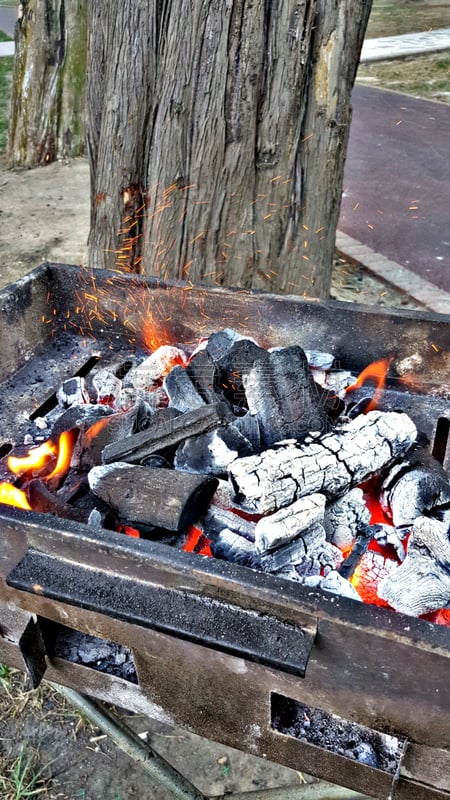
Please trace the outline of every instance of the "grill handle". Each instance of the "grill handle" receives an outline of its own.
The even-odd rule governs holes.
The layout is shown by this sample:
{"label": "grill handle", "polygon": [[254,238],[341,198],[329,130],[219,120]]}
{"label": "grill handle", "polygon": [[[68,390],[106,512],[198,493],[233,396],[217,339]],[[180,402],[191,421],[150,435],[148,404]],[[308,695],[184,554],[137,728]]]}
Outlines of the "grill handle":
{"label": "grill handle", "polygon": [[14,588],[99,613],[134,624],[154,629],[211,648],[299,676],[304,677],[317,632],[317,626],[311,616],[311,625],[298,625],[275,614],[266,613],[208,596],[200,591],[190,591],[139,581],[114,573],[97,570],[52,556],[31,548],[7,576],[7,584]]}

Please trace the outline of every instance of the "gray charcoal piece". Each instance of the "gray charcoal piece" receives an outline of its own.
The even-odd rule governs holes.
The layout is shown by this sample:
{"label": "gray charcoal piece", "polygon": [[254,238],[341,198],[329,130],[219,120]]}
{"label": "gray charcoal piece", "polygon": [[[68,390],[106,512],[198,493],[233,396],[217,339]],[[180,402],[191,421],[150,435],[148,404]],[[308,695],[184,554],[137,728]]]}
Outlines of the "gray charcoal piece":
{"label": "gray charcoal piece", "polygon": [[201,396],[197,390],[192,379],[184,367],[178,365],[172,368],[172,369],[165,378],[163,383],[163,387],[169,399],[169,406],[175,408],[181,412],[186,412],[206,405],[205,401]]}
{"label": "gray charcoal piece", "polygon": [[86,404],[90,402],[89,394],[86,387],[86,383],[84,377],[76,376],[64,381],[58,390],[57,395],[58,404],[64,408]]}
{"label": "gray charcoal piece", "polygon": [[230,328],[226,328],[221,331],[216,332],[209,337],[206,347],[206,352],[216,361],[223,357],[232,347],[235,342],[242,340],[246,338],[256,344],[253,340],[243,336]]}
{"label": "gray charcoal piece", "polygon": [[320,575],[316,576],[306,576],[303,581],[304,585],[314,588],[318,588],[326,592],[340,596],[356,600],[361,602],[361,599],[357,592],[349,581],[341,576],[337,570],[331,570],[324,576]]}
{"label": "gray charcoal piece", "polygon": [[365,503],[363,491],[359,488],[355,487],[337,500],[326,506],[323,525],[326,531],[328,541],[341,548],[345,548],[350,546],[356,538],[361,527],[370,524],[370,513]]}
{"label": "gray charcoal piece", "polygon": [[432,518],[419,517],[414,522],[408,545],[408,552],[405,559],[401,565],[380,582],[378,589],[378,595],[399,612],[416,616],[435,611],[450,605],[450,542],[448,534],[448,524]]}
{"label": "gray charcoal piece", "polygon": [[259,520],[256,525],[255,532],[255,543],[257,551],[261,553],[269,551],[286,544],[305,532],[310,528],[323,521],[326,499],[323,494],[315,493],[298,500],[289,506]]}
{"label": "gray charcoal piece", "polygon": [[206,513],[202,518],[202,524],[206,535],[213,537],[219,535],[221,531],[225,528],[238,535],[246,539],[254,546],[255,536],[255,523],[248,520],[242,517],[230,510],[211,504]]}

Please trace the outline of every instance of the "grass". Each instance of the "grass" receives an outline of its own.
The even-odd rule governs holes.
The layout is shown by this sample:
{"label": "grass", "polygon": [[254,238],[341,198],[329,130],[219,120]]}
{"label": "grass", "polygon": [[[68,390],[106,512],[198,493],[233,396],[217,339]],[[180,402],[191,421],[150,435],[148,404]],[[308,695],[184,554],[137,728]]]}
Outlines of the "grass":
{"label": "grass", "polygon": [[48,793],[51,783],[49,779],[47,768],[39,766],[39,754],[33,751],[26,751],[23,747],[17,757],[10,763],[4,757],[0,758],[0,797],[4,800],[28,800],[32,798],[45,797]]}
{"label": "grass", "polygon": [[450,56],[445,53],[431,55],[417,56],[413,58],[395,60],[370,64],[364,64],[359,67],[357,78],[358,83],[385,88],[423,98],[450,102]]}
{"label": "grass", "polygon": [[[12,74],[13,66],[13,56],[0,58],[0,152],[3,152],[6,146],[6,140],[8,124],[8,119],[9,101],[11,89]],[[2,31],[0,31],[0,42],[11,41],[11,38]]]}
{"label": "grass", "polygon": [[381,36],[390,36],[450,27],[450,4],[445,0],[395,0],[374,0],[367,31],[367,37],[373,38]]}

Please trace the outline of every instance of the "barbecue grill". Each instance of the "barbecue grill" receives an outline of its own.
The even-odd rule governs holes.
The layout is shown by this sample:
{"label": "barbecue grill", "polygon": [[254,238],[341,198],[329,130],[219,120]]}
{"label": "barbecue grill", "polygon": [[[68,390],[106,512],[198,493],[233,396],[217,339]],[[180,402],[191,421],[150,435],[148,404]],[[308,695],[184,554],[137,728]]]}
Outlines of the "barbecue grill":
{"label": "barbecue grill", "polygon": [[[68,520],[2,505],[0,519],[3,540],[0,583],[0,660],[28,671],[34,686],[44,677],[99,699],[181,725],[206,737],[380,798],[450,798],[450,632],[447,627],[332,595],[243,567]],[[1,387],[0,454],[3,461],[24,438],[31,422],[56,405],[55,392],[63,380],[75,375],[88,375],[95,365],[117,364],[129,357],[130,349],[140,347],[143,320],[151,316],[153,325],[170,333],[173,342],[193,342],[227,325],[269,346],[298,344],[307,349],[331,351],[342,366],[357,373],[370,362],[392,353],[398,361],[415,355],[414,389],[391,383],[383,394],[382,409],[406,411],[429,440],[432,452],[448,468],[450,461],[449,434],[450,317],[388,310],[334,302],[308,302],[294,298],[181,285],[172,286],[131,275],[87,271],[74,266],[45,264],[0,294]],[[306,709],[323,711],[330,729],[355,724],[362,735],[376,735],[398,754],[394,765],[384,767],[352,759],[332,747],[301,740],[293,733],[295,718]],[[56,656],[52,642],[59,631],[73,631],[130,648],[137,678],[130,681]]]}

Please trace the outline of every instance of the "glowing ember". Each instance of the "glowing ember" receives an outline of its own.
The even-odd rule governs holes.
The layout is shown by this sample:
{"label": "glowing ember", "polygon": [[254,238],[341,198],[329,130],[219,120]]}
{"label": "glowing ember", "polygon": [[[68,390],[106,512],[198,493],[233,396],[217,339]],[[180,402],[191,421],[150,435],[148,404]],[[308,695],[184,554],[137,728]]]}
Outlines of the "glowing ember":
{"label": "glowing ember", "polygon": [[378,596],[378,586],[381,580],[389,575],[398,566],[397,562],[385,557],[380,553],[370,550],[368,550],[362,557],[351,578],[350,582],[356,590],[361,598],[365,602],[384,607],[390,607],[387,603]]}
{"label": "glowing ember", "polygon": [[194,552],[201,555],[209,556],[213,556],[210,546],[210,540],[206,536],[201,529],[194,525],[191,525],[188,529],[185,543],[182,549],[186,552]]}
{"label": "glowing ember", "polygon": [[360,374],[354,384],[346,388],[346,392],[348,393],[357,388],[359,388],[369,382],[375,384],[375,390],[372,398],[364,413],[377,409],[385,384],[388,371],[393,357],[389,357],[372,363],[365,368]]}
{"label": "glowing ember", "polygon": [[6,482],[0,483],[0,503],[15,506],[27,510],[31,510],[31,507],[28,501],[25,493],[21,490]]}

